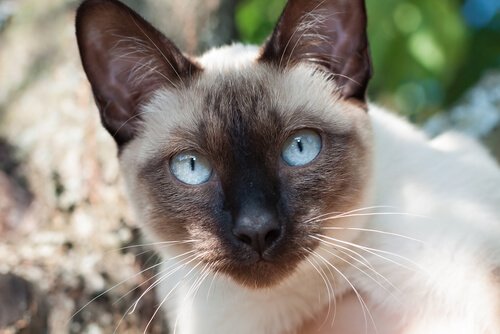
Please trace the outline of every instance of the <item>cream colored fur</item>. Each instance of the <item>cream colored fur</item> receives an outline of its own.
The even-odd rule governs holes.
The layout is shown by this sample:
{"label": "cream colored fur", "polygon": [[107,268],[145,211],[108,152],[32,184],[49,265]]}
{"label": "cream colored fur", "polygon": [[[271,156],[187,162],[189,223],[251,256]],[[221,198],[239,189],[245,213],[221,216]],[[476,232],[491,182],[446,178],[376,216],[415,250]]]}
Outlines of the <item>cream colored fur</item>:
{"label": "cream colored fur", "polygon": [[[347,242],[353,242],[378,250],[370,252],[360,251],[373,269],[351,259],[356,269],[320,248],[318,253],[339,269],[366,300],[377,321],[377,314],[384,314],[395,323],[388,325],[397,334],[424,334],[438,333],[489,334],[500,333],[500,278],[494,276],[495,269],[500,267],[500,168],[478,144],[458,134],[445,134],[433,140],[405,121],[375,106],[370,106],[367,118],[362,110],[338,99],[330,82],[307,66],[300,66],[280,74],[256,63],[257,48],[236,45],[211,51],[198,60],[205,69],[196,89],[209,89],[222,76],[240,75],[261,76],[273,93],[277,103],[286,104],[291,108],[307,101],[317,106],[314,110],[328,110],[328,116],[340,130],[352,127],[365,128],[365,141],[373,144],[373,163],[372,170],[373,190],[363,205],[384,207],[359,212],[383,212],[391,214],[354,217],[346,220],[344,226],[377,230],[404,236],[355,230],[341,237]],[[221,275],[206,277],[194,296],[191,289],[194,282],[185,278],[191,273],[202,276],[201,267],[187,266],[162,282],[158,297],[167,313],[172,333],[183,334],[281,334],[297,332],[304,322],[327,309],[329,304],[333,313],[333,299],[324,280],[328,278],[335,290],[336,302],[341,306],[343,294],[349,294],[352,289],[343,277],[325,264],[312,257],[312,263],[327,275],[320,275],[309,261],[304,261],[296,272],[279,286],[264,290],[250,290]],[[143,134],[126,147],[121,158],[131,198],[141,221],[147,222],[147,199],[143,198],[137,175],[139,167],[154,155],[171,130],[180,124],[189,124],[202,109],[193,89],[178,95],[162,89],[144,109],[145,113]],[[367,315],[367,333],[375,332],[371,318]],[[176,253],[162,250],[164,260],[175,257]],[[362,317],[353,315],[351,321],[358,324],[365,321]],[[152,241],[158,241],[145,225],[145,232]],[[174,260],[166,261],[164,268],[178,263]],[[344,247],[357,251],[356,247],[345,243]],[[323,327],[324,334],[331,332]]]}

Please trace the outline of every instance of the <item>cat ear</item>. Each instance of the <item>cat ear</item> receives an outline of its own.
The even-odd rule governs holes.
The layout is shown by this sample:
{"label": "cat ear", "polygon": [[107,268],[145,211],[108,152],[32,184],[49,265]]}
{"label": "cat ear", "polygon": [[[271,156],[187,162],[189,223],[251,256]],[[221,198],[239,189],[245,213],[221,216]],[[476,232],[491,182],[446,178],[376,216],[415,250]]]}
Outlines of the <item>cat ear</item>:
{"label": "cat ear", "polygon": [[134,137],[140,117],[139,107],[147,101],[155,90],[163,86],[178,87],[189,76],[198,70],[197,66],[184,57],[174,44],[130,8],[115,0],[86,0],[79,7],[76,18],[76,35],[84,69],[90,82],[103,125],[115,139],[118,145],[122,146]]}
{"label": "cat ear", "polygon": [[332,74],[335,81],[341,88],[341,95],[347,99],[354,99],[364,102],[367,85],[371,75],[371,62],[366,30],[367,22],[365,5],[363,0],[289,0],[270,39],[264,46],[261,60],[273,63],[281,67],[292,66],[300,62],[308,62],[316,65]]}

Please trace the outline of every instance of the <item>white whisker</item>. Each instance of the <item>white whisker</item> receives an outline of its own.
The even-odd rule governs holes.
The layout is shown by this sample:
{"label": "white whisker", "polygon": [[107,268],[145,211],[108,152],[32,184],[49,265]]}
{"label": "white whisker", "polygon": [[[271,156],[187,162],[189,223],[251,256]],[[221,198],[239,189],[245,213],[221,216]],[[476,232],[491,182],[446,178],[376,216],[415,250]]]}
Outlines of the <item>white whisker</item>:
{"label": "white whisker", "polygon": [[143,247],[147,247],[163,245],[174,245],[190,243],[199,242],[199,240],[197,240],[193,239],[194,240],[169,241],[158,242],[148,243],[138,244],[122,247],[108,251],[106,252],[111,252],[125,250],[135,248]]}
{"label": "white whisker", "polygon": [[342,214],[331,217],[323,218],[316,220],[318,222],[336,219],[343,218],[361,217],[366,216],[381,216],[385,215],[390,216],[396,215],[407,216],[418,218],[430,219],[429,217],[407,213],[401,212],[378,212],[374,213],[364,213],[346,214]]}
{"label": "white whisker", "polygon": [[161,278],[159,279],[145,290],[132,305],[132,307],[128,314],[133,314],[137,306],[140,301],[144,296],[146,294],[166,279],[181,269],[199,258],[199,256],[195,254],[194,256],[190,257],[189,256],[189,261],[180,265],[173,270],[161,276]]}
{"label": "white whisker", "polygon": [[[162,300],[154,312],[147,324],[145,328],[143,333],[146,334],[147,331],[152,322],[156,315],[160,310],[172,292],[180,283],[194,271],[201,262],[198,262],[197,264],[193,266],[189,272],[180,280],[177,283],[170,291]],[[187,266],[190,263],[195,260],[199,259],[200,257],[198,254],[196,257],[183,265],[183,267]],[[162,281],[164,280],[163,276],[160,280]],[[158,284],[161,283],[160,281]]]}
{"label": "white whisker", "polygon": [[[213,287],[213,285],[217,275],[220,273],[221,269],[217,269],[213,274],[213,276],[207,292],[207,302],[209,299],[209,297]],[[215,262],[214,265],[215,267],[217,264],[217,262]]]}
{"label": "white whisker", "polygon": [[[201,270],[201,275],[197,277],[186,294],[184,298],[182,304],[186,303],[190,298],[191,301],[189,302],[193,303],[196,297],[196,295],[203,283],[210,273],[210,269],[211,265],[207,262],[204,267]],[[178,322],[180,314],[178,314],[175,321],[174,326],[173,334],[176,334],[177,330]]]}
{"label": "white whisker", "polygon": [[[411,271],[416,271],[416,270],[394,260],[383,256],[377,253],[380,253],[390,255],[401,259],[415,266],[417,269],[422,270],[421,266],[410,259],[398,254],[391,252],[377,249],[365,246],[360,245],[355,243],[342,240],[326,236],[320,234],[316,234],[316,236],[351,246],[362,250],[368,253],[383,259],[394,264]],[[323,240],[324,242],[333,246],[337,246],[336,245],[327,241]]]}
{"label": "white whisker", "polygon": [[[151,278],[146,281],[148,281],[160,275],[163,275],[158,279],[143,292],[136,301],[136,302],[129,306],[115,328],[114,333],[116,333],[120,325],[126,316],[128,314],[132,314],[137,306],[141,298],[163,281],[163,280],[182,268],[189,263],[193,261],[191,260],[189,262],[180,264],[176,263],[163,270],[156,274]],[[191,254],[185,259],[180,259],[180,261],[185,261],[190,259],[196,259],[197,254]],[[162,261],[154,266],[158,266],[163,264],[167,261]],[[187,252],[185,253],[175,257],[177,258],[186,255]],[[176,268],[172,270],[168,270],[175,265]],[[128,292],[127,295],[134,291],[136,288]],[[174,259],[175,258],[170,258],[167,262]],[[190,253],[194,252],[194,250],[189,252]],[[120,297],[123,298],[124,296]]]}
{"label": "white whisker", "polygon": [[328,265],[332,267],[337,273],[343,277],[353,290],[353,291],[356,295],[361,305],[365,322],[365,328],[367,333],[368,331],[368,326],[367,313],[370,318],[372,323],[373,323],[375,330],[376,334],[378,331],[373,317],[367,305],[361,295],[358,291],[346,276],[337,268],[326,259],[322,256],[316,252],[312,251],[311,250],[311,254],[320,258]]}
{"label": "white whisker", "polygon": [[[197,283],[203,276],[204,270],[209,264],[207,263],[201,270],[202,274],[196,277],[197,276],[193,277],[195,278],[188,291],[185,295],[181,304],[185,304],[188,299],[190,298],[193,291],[194,290]],[[196,274],[195,270],[202,262],[200,261],[185,275],[181,281],[184,281],[185,278],[187,280],[184,282],[188,282],[188,278],[191,273]],[[178,314],[175,321],[173,334],[177,333],[176,332],[178,321],[180,314]],[[160,307],[162,306],[160,303]]]}
{"label": "white whisker", "polygon": [[[333,309],[334,307],[333,313],[334,311],[331,323],[331,327],[333,327],[337,314],[337,306],[336,299],[334,291],[335,291],[334,286],[335,288],[335,275],[332,271],[330,267],[330,266],[327,265],[326,268],[332,278],[332,280],[328,282],[330,282],[332,287],[333,303]],[[319,327],[322,328],[326,322]],[[328,316],[328,314],[326,318],[325,320],[327,320]]]}
{"label": "white whisker", "polygon": [[[394,293],[381,283],[377,279],[361,268],[355,265],[351,262],[338,255],[331,251],[323,247],[320,248],[345,263],[353,267],[362,273],[373,281],[385,291],[391,295],[395,300],[400,301],[394,294]],[[391,282],[384,276],[377,271],[372,267],[368,267],[358,260],[353,258],[357,262],[366,267],[377,276],[381,278],[387,284],[393,289],[399,292],[400,290]]]}
{"label": "white whisker", "polygon": [[392,208],[390,209],[395,209],[394,207],[390,206],[369,206],[367,207],[366,207],[355,209],[345,212],[331,212],[318,215],[303,222],[304,223],[309,223],[316,220],[320,218],[327,217],[331,215],[342,215],[364,211],[368,210],[385,208],[387,209]]}
{"label": "white whisker", "polygon": [[[89,305],[96,300],[104,295],[108,293],[117,287],[123,284],[131,279],[136,277],[151,269],[158,267],[161,263],[159,263],[151,266],[145,269],[138,272],[130,277],[119,282],[93,298],[85,304],[79,309],[67,320],[67,324],[78,314]],[[185,255],[189,253],[190,252],[185,253],[181,255]]]}
{"label": "white whisker", "polygon": [[[116,304],[118,303],[124,298],[143,285],[161,275],[169,275],[164,273],[168,271],[168,270],[179,265],[178,263],[173,263],[173,264],[169,266],[155,274],[151,277],[147,279],[143,282],[123,295],[112,304]],[[169,262],[180,257],[190,254],[190,255],[185,258],[179,261],[188,260],[196,256],[196,254],[191,254],[195,252],[194,250],[187,252],[173,258],[171,258],[165,261],[163,261],[152,266],[141,272],[139,273],[142,273]]]}
{"label": "white whisker", "polygon": [[402,238],[420,243],[425,243],[424,241],[411,237],[396,233],[392,232],[388,232],[379,230],[362,228],[346,227],[339,227],[335,226],[331,227],[329,226],[325,226],[327,227],[323,227],[320,229],[331,230],[350,230],[355,231],[370,232],[382,234],[386,235],[395,236]]}
{"label": "white whisker", "polygon": [[[326,322],[331,311],[331,300],[335,298],[331,293],[330,290],[331,286],[328,283],[328,277],[321,271],[316,267],[309,257],[304,258],[307,260],[320,276],[322,279],[324,283],[327,290],[328,298],[328,307],[327,314],[323,322],[322,327]],[[311,251],[305,248],[303,248],[303,249],[308,252],[312,252]]]}

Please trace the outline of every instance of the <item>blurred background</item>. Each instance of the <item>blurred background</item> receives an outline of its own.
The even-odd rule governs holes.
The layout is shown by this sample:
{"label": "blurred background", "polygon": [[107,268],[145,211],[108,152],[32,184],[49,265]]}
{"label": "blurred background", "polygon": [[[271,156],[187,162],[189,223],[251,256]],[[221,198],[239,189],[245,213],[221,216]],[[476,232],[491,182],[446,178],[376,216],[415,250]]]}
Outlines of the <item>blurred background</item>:
{"label": "blurred background", "polygon": [[[445,0],[441,1],[423,0],[367,0],[369,23],[369,35],[375,75],[370,85],[370,95],[373,100],[386,105],[401,112],[413,121],[422,122],[435,112],[448,109],[456,104],[469,87],[475,85],[488,70],[500,70],[500,0]],[[252,43],[261,43],[269,33],[286,1],[251,0],[240,3],[236,11],[236,25],[239,39]]]}
{"label": "blurred background", "polygon": [[[156,306],[154,295],[148,294],[134,314],[126,315],[127,309],[147,288],[151,274],[133,275],[155,261],[148,247],[130,247],[141,242],[135,219],[128,210],[118,169],[114,142],[101,127],[88,84],[82,70],[74,37],[74,14],[80,0],[0,0],[0,333],[113,333],[142,333]],[[500,158],[500,0],[367,0],[370,38],[375,74],[370,86],[370,100],[396,111],[421,126],[432,136],[449,129],[459,130],[481,139],[496,156]],[[153,22],[186,52],[198,54],[211,47],[238,41],[259,44],[270,34],[286,0],[128,0],[124,1]],[[160,316],[156,316],[147,333],[166,333]],[[102,297],[85,306],[92,299],[103,293]]]}

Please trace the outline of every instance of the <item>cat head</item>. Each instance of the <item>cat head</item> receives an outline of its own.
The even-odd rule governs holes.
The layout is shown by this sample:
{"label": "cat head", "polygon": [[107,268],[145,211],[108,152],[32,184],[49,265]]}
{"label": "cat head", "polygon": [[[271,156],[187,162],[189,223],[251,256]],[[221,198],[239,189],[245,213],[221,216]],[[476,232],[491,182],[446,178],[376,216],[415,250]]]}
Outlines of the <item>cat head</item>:
{"label": "cat head", "polygon": [[[84,68],[91,84],[103,125],[115,139],[119,148],[121,168],[126,180],[131,199],[149,237],[159,242],[171,242],[167,254],[191,254],[197,263],[205,263],[210,269],[224,274],[248,287],[264,287],[276,284],[292,273],[325,236],[333,235],[323,227],[343,225],[342,214],[363,204],[369,185],[371,136],[365,97],[366,87],[372,73],[366,34],[366,15],[363,0],[289,0],[272,35],[261,48],[236,45],[213,50],[198,58],[183,55],[172,42],[131,9],[115,0],[87,0],[79,7],[76,23],[78,44]],[[350,235],[339,230],[335,236],[349,239]]]}

